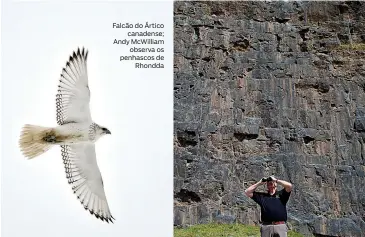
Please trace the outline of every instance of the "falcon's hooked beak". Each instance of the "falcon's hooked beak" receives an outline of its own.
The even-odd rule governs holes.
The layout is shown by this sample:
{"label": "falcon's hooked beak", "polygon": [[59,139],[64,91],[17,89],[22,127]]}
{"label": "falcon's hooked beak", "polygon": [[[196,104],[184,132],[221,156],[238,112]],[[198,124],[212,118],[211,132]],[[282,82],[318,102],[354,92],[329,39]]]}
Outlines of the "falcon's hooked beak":
{"label": "falcon's hooked beak", "polygon": [[106,128],[102,128],[104,134],[111,134],[111,132]]}

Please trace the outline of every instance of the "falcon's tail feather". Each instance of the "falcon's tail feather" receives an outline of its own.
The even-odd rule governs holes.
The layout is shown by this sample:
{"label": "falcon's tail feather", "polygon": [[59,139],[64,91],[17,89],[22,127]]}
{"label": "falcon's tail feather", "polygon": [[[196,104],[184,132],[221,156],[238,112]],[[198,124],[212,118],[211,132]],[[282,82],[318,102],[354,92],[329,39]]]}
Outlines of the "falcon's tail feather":
{"label": "falcon's tail feather", "polygon": [[21,132],[19,143],[20,148],[23,154],[26,158],[31,159],[36,157],[44,153],[49,150],[52,146],[53,145],[43,140],[48,131],[50,131],[50,128],[34,125],[32,125],[26,124]]}

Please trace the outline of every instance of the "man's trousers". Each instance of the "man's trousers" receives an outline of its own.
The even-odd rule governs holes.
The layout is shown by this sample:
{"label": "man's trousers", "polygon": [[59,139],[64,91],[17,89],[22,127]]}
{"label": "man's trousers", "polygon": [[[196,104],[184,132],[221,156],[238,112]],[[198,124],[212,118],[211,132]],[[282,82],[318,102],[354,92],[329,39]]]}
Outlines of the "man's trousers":
{"label": "man's trousers", "polygon": [[286,224],[279,224],[277,225],[261,225],[260,229],[261,235],[261,237],[287,237],[287,233],[288,229]]}

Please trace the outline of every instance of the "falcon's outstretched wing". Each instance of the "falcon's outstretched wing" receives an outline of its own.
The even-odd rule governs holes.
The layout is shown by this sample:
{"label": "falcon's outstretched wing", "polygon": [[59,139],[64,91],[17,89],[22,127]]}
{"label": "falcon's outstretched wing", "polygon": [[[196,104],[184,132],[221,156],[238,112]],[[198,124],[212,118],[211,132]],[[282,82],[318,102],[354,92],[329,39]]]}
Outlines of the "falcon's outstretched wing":
{"label": "falcon's outstretched wing", "polygon": [[65,166],[66,176],[69,182],[72,186],[73,191],[77,196],[83,206],[84,206],[85,210],[89,210],[91,214],[104,221],[108,222],[114,219],[110,212],[103,186],[102,178],[97,164],[94,144],[79,144],[75,145],[61,145],[61,152]]}
{"label": "falcon's outstretched wing", "polygon": [[84,48],[80,51],[79,47],[77,52],[73,52],[65,66],[62,71],[60,81],[59,79],[58,93],[56,97],[56,117],[58,125],[61,125],[70,122],[82,122],[91,121],[91,117],[89,105],[90,99],[90,91],[88,85],[87,65],[87,61],[88,51],[84,50]]}

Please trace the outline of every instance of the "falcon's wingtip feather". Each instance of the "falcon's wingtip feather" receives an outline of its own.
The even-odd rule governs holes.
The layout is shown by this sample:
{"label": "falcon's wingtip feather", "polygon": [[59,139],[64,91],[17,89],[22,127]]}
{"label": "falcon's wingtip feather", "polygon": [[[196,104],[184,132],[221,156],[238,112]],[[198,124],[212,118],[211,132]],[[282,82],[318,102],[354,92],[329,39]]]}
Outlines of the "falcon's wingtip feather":
{"label": "falcon's wingtip feather", "polygon": [[95,210],[90,209],[89,210],[87,206],[84,206],[85,210],[89,211],[89,213],[98,219],[102,220],[101,221],[109,223],[110,222],[114,224],[113,219],[114,221],[116,220],[110,213],[110,217],[105,217],[101,215],[100,215],[96,212],[93,211]]}
{"label": "falcon's wingtip feather", "polygon": [[76,55],[81,55],[79,56],[83,57],[86,61],[88,53],[87,47],[86,49],[83,45],[82,47],[78,47],[77,50]]}
{"label": "falcon's wingtip feather", "polygon": [[88,50],[83,46],[81,47],[77,47],[77,49],[73,51],[72,52],[70,56],[69,57],[68,63],[69,62],[75,60],[77,60],[78,57],[83,58],[86,62],[88,54]]}
{"label": "falcon's wingtip feather", "polygon": [[110,223],[110,222],[114,224],[113,220],[112,219],[116,220],[114,219],[115,218],[110,215],[110,217],[107,217],[101,216],[94,212],[90,212],[90,214],[94,215],[97,219],[99,219],[104,222]]}

